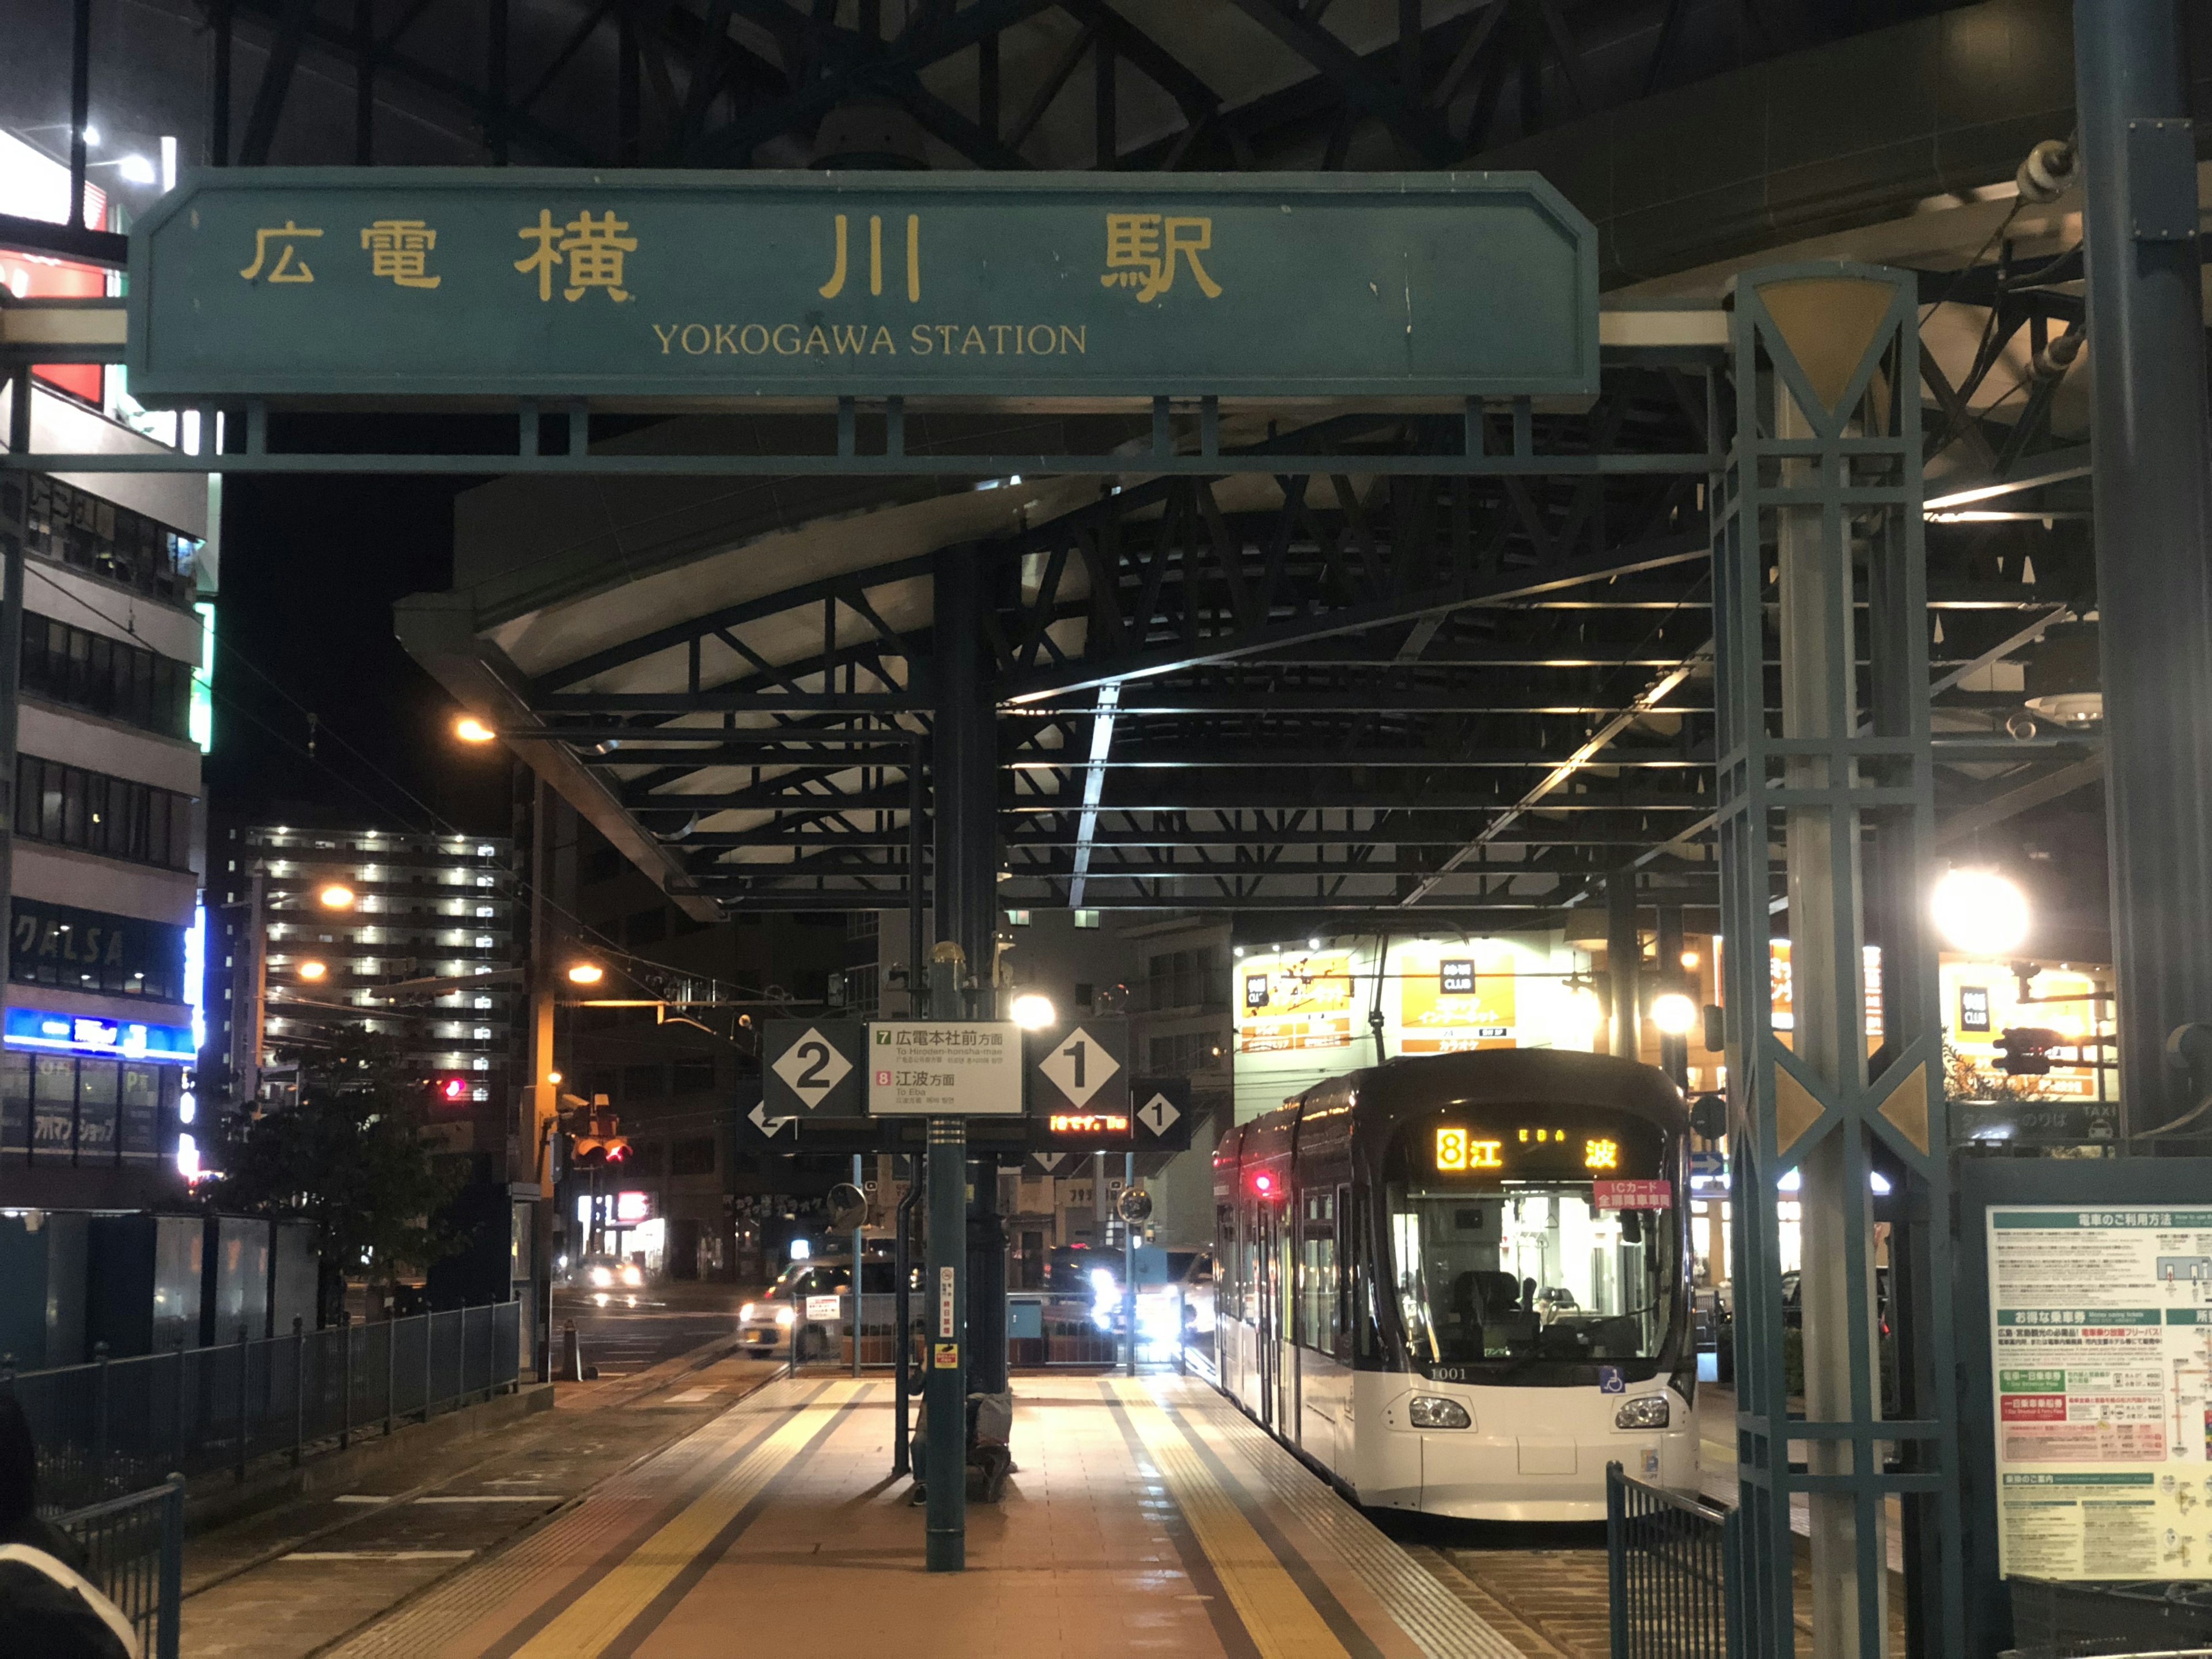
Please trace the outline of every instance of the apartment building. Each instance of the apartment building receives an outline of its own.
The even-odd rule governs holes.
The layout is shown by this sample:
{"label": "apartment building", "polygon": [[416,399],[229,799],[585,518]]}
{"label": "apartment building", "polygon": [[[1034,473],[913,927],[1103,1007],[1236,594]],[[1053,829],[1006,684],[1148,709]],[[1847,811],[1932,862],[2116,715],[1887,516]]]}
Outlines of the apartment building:
{"label": "apartment building", "polygon": [[[76,479],[0,474],[0,538],[22,551],[26,572],[4,1037],[0,1051],[0,1207],[138,1208],[179,1194],[179,1139],[192,1121],[198,914],[204,832],[199,799],[208,708],[203,664],[212,620],[213,562],[205,479],[111,474]],[[152,441],[43,386],[33,393],[33,437],[42,447],[111,453],[153,449]]]}
{"label": "apartment building", "polygon": [[210,892],[217,923],[210,966],[209,1073],[223,1073],[232,1098],[282,1103],[297,1085],[297,1061],[347,1025],[394,1036],[409,1066],[433,1085],[433,1122],[445,1151],[505,1156],[514,1021],[520,997],[514,848],[509,838],[296,825],[226,827],[215,848]]}

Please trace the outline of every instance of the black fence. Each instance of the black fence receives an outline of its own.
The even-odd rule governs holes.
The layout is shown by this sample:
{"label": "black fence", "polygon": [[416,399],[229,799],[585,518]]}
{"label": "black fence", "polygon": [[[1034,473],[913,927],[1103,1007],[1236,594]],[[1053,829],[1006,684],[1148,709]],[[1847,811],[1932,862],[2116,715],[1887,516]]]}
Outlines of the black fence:
{"label": "black fence", "polygon": [[112,1601],[135,1628],[143,1659],[179,1659],[185,1479],[174,1474],[162,1485],[54,1516],[53,1524],[70,1535],[86,1552],[85,1576]]}
{"label": "black fence", "polygon": [[47,1504],[77,1509],[150,1489],[174,1471],[191,1477],[228,1470],[242,1483],[255,1460],[285,1454],[296,1464],[307,1446],[420,1419],[510,1390],[518,1381],[522,1346],[521,1304],[511,1302],[338,1327],[222,1345],[0,1377],[24,1410],[39,1450],[41,1495]]}
{"label": "black fence", "polygon": [[1612,1659],[1740,1659],[1740,1624],[1732,1587],[1737,1583],[1740,1531],[1736,1512],[1631,1480],[1618,1463],[1607,1465],[1607,1485]]}

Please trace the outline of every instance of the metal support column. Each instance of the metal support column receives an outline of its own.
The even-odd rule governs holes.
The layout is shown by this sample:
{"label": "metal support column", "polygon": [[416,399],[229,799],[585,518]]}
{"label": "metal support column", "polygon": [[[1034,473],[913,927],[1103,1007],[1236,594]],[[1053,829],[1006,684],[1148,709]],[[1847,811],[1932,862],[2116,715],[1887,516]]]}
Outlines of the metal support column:
{"label": "metal support column", "polygon": [[[965,1391],[957,1343],[964,1319],[962,1263],[965,1230],[965,1122],[962,1118],[929,1119],[927,1128],[928,1188],[927,1280],[932,1312],[929,1365],[925,1380],[926,1568],[932,1572],[963,1571],[966,1479]],[[937,1364],[948,1348],[955,1358],[949,1366]]]}
{"label": "metal support column", "polygon": [[[1692,987],[1681,963],[1684,945],[1681,907],[1678,905],[1662,905],[1657,908],[1656,923],[1656,963],[1653,979],[1654,995],[1672,992],[1689,994]],[[1662,1031],[1659,1041],[1661,1066],[1678,1087],[1686,1087],[1688,1038],[1686,1034],[1669,1035]]]}
{"label": "metal support column", "polygon": [[[1933,953],[1923,916],[1933,793],[1928,684],[1918,399],[1893,391],[1918,385],[1916,292],[1907,275],[1826,264],[1751,271],[1736,279],[1733,327],[1735,403],[1729,468],[1715,488],[1716,701],[1734,1194],[1745,1653],[1795,1650],[1790,1498],[1803,1493],[1812,1516],[1813,1652],[1822,1659],[1880,1659],[1886,1644],[1886,1503],[1895,1496],[1912,1516],[1906,1567],[1913,1651],[1935,1655],[1964,1650],[1948,1226],[1949,1180]],[[1791,1414],[1784,1377],[1778,1181],[1792,1168],[1801,1175],[1805,1416]],[[1873,1260],[1876,1220],[1889,1221],[1891,1264],[1922,1292],[1906,1310],[1896,1414],[1884,1420]],[[1773,847],[1785,846],[1795,1029],[1774,1032],[1770,985]],[[1881,947],[1885,990],[1881,1047],[1869,1052],[1865,947]],[[1779,657],[1783,706],[1778,728],[1765,711],[1769,655]],[[1891,1193],[1877,1216],[1870,1183],[1878,1167]],[[1790,1467],[1791,1443],[1806,1447],[1804,1468]],[[1854,589],[1865,594],[1862,635]]]}
{"label": "metal support column", "polygon": [[[1122,1222],[1123,1234],[1124,1276],[1122,1298],[1125,1343],[1125,1374],[1133,1377],[1138,1372],[1138,1346],[1136,1272],[1137,1225],[1124,1218]],[[1135,1192],[1134,1154],[1131,1152],[1123,1154],[1123,1194]]]}
{"label": "metal support column", "polygon": [[[935,583],[935,749],[933,772],[936,811],[935,882],[939,938],[957,942],[965,959],[963,1016],[971,1018],[1000,1018],[998,973],[998,760],[995,717],[985,679],[985,652],[981,624],[985,607],[978,549],[961,544],[943,551]],[[985,1159],[974,1170],[967,1230],[968,1267],[973,1278],[966,1296],[967,1379],[970,1392],[999,1393],[1006,1388],[1005,1228],[998,1210],[996,1160]]]}
{"label": "metal support column", "polygon": [[2212,805],[2202,781],[2212,769],[2212,507],[2195,154],[2177,0],[2100,0],[2075,7],[2079,142],[2086,173],[2087,318],[2094,398],[2094,525],[2105,703],[2105,769],[2124,1133],[2161,1124],[2189,1104],[2166,1072],[2163,1044],[2176,1025],[2212,1018],[2212,934],[2202,923],[2212,906]]}
{"label": "metal support column", "polygon": [[[0,1002],[12,977],[9,953],[12,947],[12,858],[15,819],[15,788],[20,719],[21,652],[23,627],[25,570],[23,544],[25,524],[0,522]],[[30,366],[23,365],[11,379],[9,447],[27,451],[30,447],[33,386]],[[17,498],[28,501],[27,490]]]}
{"label": "metal support column", "polygon": [[[854,1226],[850,1236],[852,1256],[851,1287],[853,1310],[851,1373],[855,1381],[862,1377],[862,1328],[864,1321],[866,1272],[865,1267],[866,1220],[864,1212],[862,1221]],[[857,1152],[852,1155],[852,1185],[865,1193],[864,1156]]]}
{"label": "metal support column", "polygon": [[[976,548],[961,544],[942,552],[933,586],[934,647],[931,668],[936,705],[932,763],[937,933],[930,969],[933,1018],[951,1019],[996,1014],[996,732],[984,682],[981,571]],[[973,1366],[978,1387],[1004,1388],[1004,1285],[969,1285],[969,1206],[964,1121],[941,1117],[928,1122],[928,1281],[933,1316],[926,1383],[927,1567],[933,1572],[963,1570],[967,1382]],[[999,1375],[984,1374],[989,1330],[996,1327]],[[978,1323],[971,1311],[980,1292],[988,1316]]]}
{"label": "metal support column", "polygon": [[1640,1025],[1638,1000],[1638,974],[1641,950],[1637,919],[1635,870],[1625,869],[1610,872],[1606,882],[1607,929],[1607,981],[1612,1005],[1608,1036],[1608,1053],[1633,1060],[1640,1053]]}

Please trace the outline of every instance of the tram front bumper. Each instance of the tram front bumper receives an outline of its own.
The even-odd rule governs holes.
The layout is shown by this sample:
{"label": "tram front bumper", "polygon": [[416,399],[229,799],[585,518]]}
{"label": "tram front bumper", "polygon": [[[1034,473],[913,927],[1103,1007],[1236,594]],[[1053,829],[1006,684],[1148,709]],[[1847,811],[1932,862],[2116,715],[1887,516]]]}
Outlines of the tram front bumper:
{"label": "tram front bumper", "polygon": [[1547,1419],[1504,1420],[1519,1413],[1501,1410],[1492,1401],[1488,1422],[1480,1402],[1470,1431],[1419,1431],[1421,1511],[1466,1519],[1545,1522],[1601,1521],[1606,1515],[1606,1466],[1617,1462],[1631,1477],[1656,1486],[1694,1491],[1698,1483],[1697,1435],[1692,1414],[1678,1397],[1666,1428],[1620,1431],[1611,1421],[1619,1398],[1604,1396],[1601,1413],[1586,1409],[1558,1412]]}

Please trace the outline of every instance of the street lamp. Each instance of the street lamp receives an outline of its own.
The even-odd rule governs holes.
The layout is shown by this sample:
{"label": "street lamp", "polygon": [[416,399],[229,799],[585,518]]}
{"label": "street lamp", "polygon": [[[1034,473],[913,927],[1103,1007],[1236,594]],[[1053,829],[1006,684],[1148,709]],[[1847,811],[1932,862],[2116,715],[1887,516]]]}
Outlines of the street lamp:
{"label": "street lamp", "polygon": [[1953,868],[1936,884],[1933,897],[1933,915],[1938,931],[1954,949],[1975,957],[2002,957],[2014,951],[2026,937],[2030,919],[2027,896],[2014,882],[1991,870]]}
{"label": "street lamp", "polygon": [[1666,1036],[1675,1037],[1686,1036],[1701,1018],[1698,1006],[1689,996],[1679,992],[1668,992],[1655,998],[1650,1006],[1650,1016],[1655,1027]]}
{"label": "street lamp", "polygon": [[344,909],[351,908],[355,903],[356,896],[353,890],[342,884],[334,883],[325,885],[319,892],[317,900],[325,908]]}
{"label": "street lamp", "polygon": [[1012,1019],[1023,1030],[1033,1031],[1046,1029],[1055,1022],[1055,1010],[1050,1000],[1041,994],[1032,993],[1016,996],[1011,1008]]}
{"label": "street lamp", "polygon": [[454,735],[463,742],[472,744],[481,744],[494,741],[497,734],[490,726],[473,714],[463,714],[455,720],[453,728]]}
{"label": "street lamp", "polygon": [[596,986],[605,978],[605,970],[599,964],[589,962],[578,962],[567,969],[567,977],[571,982],[580,986]]}

